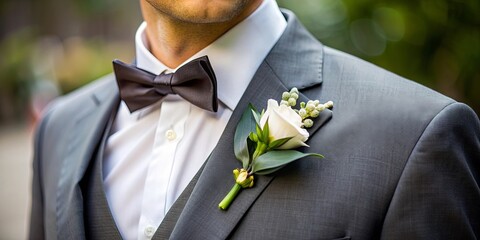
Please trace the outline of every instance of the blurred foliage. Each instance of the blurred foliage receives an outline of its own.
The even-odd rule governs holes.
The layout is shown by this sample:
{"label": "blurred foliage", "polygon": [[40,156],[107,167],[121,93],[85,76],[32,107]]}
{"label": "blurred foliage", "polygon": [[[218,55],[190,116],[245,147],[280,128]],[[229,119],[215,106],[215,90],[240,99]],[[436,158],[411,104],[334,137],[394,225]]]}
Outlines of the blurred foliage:
{"label": "blurred foliage", "polygon": [[[313,34],[324,44],[352,54],[434,89],[455,99],[468,103],[480,114],[480,0],[426,0],[412,1],[394,0],[386,1],[364,0],[278,0],[279,5],[292,10]],[[92,0],[74,0],[70,1],[56,0],[2,0],[0,4],[0,105],[0,121],[24,118],[28,108],[34,105],[41,105],[56,94],[69,92],[111,71],[111,59],[118,58],[128,62],[134,57],[134,33],[141,20],[138,1]]]}
{"label": "blurred foliage", "polygon": [[60,94],[68,93],[93,80],[111,72],[113,59],[118,58],[127,62],[132,60],[134,56],[134,33],[141,21],[138,2],[106,0],[99,1],[91,0],[75,0],[71,1],[55,0],[7,0],[0,2],[0,52],[2,56],[0,60],[0,123],[21,120],[28,116],[34,119],[49,101]]}
{"label": "blurred foliage", "polygon": [[130,50],[129,54],[125,54],[125,51],[120,52],[121,49],[130,45],[129,43],[115,42],[107,42],[96,39],[90,39],[86,40],[82,38],[77,37],[75,38],[70,38],[63,42],[63,56],[57,60],[54,69],[59,86],[64,93],[72,91],[81,86],[99,77],[112,72],[112,61],[114,58],[133,59],[133,54]]}
{"label": "blurred foliage", "polygon": [[34,43],[31,32],[26,29],[8,36],[0,42],[0,52],[2,56],[0,59],[0,109],[2,110],[0,113],[0,117],[8,115],[15,120],[19,120],[23,114],[16,109],[23,109],[27,102],[29,95],[29,88],[32,77],[30,69],[30,58]]}
{"label": "blurred foliage", "polygon": [[410,79],[432,88],[457,100],[465,102],[475,109],[478,115],[480,111],[480,0],[424,0],[414,1],[394,0],[386,1],[364,0],[304,0],[300,1],[278,0],[279,5],[295,12],[300,20],[321,42],[328,46],[350,53]]}

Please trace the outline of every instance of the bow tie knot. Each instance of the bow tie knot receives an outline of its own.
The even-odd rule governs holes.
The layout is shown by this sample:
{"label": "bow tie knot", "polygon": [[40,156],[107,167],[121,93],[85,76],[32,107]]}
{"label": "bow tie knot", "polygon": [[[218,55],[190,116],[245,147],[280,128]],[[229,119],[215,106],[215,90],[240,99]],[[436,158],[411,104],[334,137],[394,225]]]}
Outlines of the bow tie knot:
{"label": "bow tie knot", "polygon": [[181,67],[174,73],[163,73],[156,75],[133,66],[122,62],[118,60],[113,61],[114,70],[120,91],[120,96],[125,102],[130,111],[130,113],[154,103],[169,94],[177,94],[193,104],[203,109],[216,112],[218,108],[217,91],[216,78],[207,56],[203,56],[187,63]]}
{"label": "bow tie knot", "polygon": [[163,73],[156,76],[155,77],[153,81],[152,85],[156,87],[153,88],[160,94],[166,95],[169,94],[176,94],[173,89],[172,86],[173,73],[169,73],[167,74]]}

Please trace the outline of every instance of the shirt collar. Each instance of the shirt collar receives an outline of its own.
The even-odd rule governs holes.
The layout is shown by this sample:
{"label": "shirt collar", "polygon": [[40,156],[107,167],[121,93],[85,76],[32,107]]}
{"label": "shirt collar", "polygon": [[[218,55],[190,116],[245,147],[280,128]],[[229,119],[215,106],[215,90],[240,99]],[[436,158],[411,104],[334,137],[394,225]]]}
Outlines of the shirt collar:
{"label": "shirt collar", "polygon": [[[208,55],[209,59],[217,77],[218,99],[232,110],[235,108],[253,76],[265,57],[281,36],[287,25],[286,21],[274,0],[264,0],[260,6],[248,17],[227,32],[208,46],[197,53],[180,65],[180,66],[192,60],[201,56]],[[135,37],[136,51],[136,61],[137,67],[155,74],[159,74],[164,71],[174,71],[177,69],[169,69],[151,54],[145,32],[146,22],[143,22],[138,29]]]}

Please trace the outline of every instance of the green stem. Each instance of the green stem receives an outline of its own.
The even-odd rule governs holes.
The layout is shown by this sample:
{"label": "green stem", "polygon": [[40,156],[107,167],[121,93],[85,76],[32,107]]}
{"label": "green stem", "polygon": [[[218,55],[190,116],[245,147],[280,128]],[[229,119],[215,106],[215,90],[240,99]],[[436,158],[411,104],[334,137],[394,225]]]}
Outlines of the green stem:
{"label": "green stem", "polygon": [[251,171],[252,166],[253,164],[259,156],[263,154],[267,151],[268,147],[268,145],[258,140],[257,145],[252,157],[252,160],[249,165],[247,169],[247,171],[249,174],[249,175],[253,174]]}
{"label": "green stem", "polygon": [[261,155],[266,152],[266,151],[268,147],[267,145],[259,141],[257,144],[256,148],[253,155],[253,161],[254,161]]}
{"label": "green stem", "polygon": [[226,210],[238,194],[242,187],[237,183],[235,183],[235,184],[230,191],[221,202],[220,201],[219,208],[222,210]]}

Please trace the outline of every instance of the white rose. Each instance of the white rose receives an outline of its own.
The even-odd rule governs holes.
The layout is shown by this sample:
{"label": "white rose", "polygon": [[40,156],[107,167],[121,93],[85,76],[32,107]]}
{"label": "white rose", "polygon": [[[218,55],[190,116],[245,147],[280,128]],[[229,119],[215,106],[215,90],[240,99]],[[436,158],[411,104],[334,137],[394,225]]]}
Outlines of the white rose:
{"label": "white rose", "polygon": [[260,121],[260,124],[263,129],[268,118],[269,130],[269,134],[270,142],[279,139],[291,137],[291,139],[277,149],[292,149],[303,146],[309,146],[304,142],[308,140],[309,134],[307,130],[303,128],[301,128],[302,124],[302,119],[291,107],[283,105],[279,106],[278,102],[272,99],[269,99],[267,109]]}

